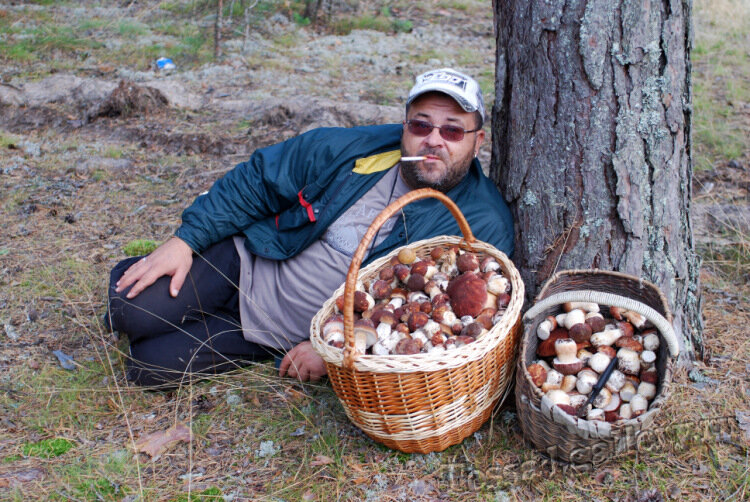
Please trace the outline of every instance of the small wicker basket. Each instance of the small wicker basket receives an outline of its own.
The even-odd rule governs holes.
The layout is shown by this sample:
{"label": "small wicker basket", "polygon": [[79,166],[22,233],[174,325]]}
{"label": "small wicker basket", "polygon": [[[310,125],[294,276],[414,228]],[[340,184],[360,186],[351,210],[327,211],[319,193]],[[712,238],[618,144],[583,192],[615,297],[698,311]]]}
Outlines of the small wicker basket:
{"label": "small wicker basket", "polygon": [[[597,270],[571,270],[559,272],[547,281],[537,298],[535,305],[523,316],[524,332],[518,362],[515,390],[517,412],[523,434],[539,450],[555,460],[573,464],[600,464],[635,447],[641,430],[647,430],[669,395],[674,359],[678,353],[678,343],[671,326],[671,314],[665,297],[654,284],[630,275],[617,272]],[[561,305],[569,301],[595,302],[602,305],[615,306],[638,312],[646,317],[657,328],[660,339],[656,365],[660,377],[656,395],[647,412],[633,419],[611,423],[581,419],[569,415],[550,402],[532,381],[527,366],[535,359],[538,342],[537,327],[547,316],[559,313]]]}
{"label": "small wicker basket", "polygon": [[[310,338],[315,349],[325,360],[331,383],[349,419],[371,438],[391,448],[409,453],[441,451],[461,441],[478,430],[491,414],[494,406],[509,391],[520,330],[520,318],[524,295],[524,286],[519,274],[507,256],[489,244],[476,240],[458,207],[446,195],[431,189],[419,189],[406,194],[389,205],[372,223],[354,254],[345,282],[324,305],[312,320]],[[407,246],[423,258],[436,246],[453,245],[494,257],[512,284],[511,300],[502,319],[474,342],[451,351],[436,354],[398,355],[354,355],[353,316],[353,297],[357,281],[374,278],[391,257],[380,258],[361,270],[359,268],[369,244],[382,224],[407,204],[428,197],[435,197],[447,206],[458,223],[464,237],[442,236],[413,243]],[[336,298],[344,293],[344,317],[345,347],[343,351],[325,343],[322,337],[322,324],[334,311]]]}

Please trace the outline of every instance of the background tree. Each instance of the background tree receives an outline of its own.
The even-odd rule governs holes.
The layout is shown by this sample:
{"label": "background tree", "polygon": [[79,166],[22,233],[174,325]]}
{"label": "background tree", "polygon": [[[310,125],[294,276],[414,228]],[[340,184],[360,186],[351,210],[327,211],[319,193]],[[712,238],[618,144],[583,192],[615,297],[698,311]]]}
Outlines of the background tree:
{"label": "background tree", "polygon": [[691,96],[690,90],[691,0],[646,0],[641,2],[600,0],[508,0],[493,2],[497,40],[496,99],[493,110],[493,156],[490,173],[509,202],[517,222],[515,260],[531,296],[555,271],[574,268],[597,268],[620,271],[642,277],[659,285],[673,309],[675,331],[682,334],[681,357],[684,362],[702,352],[702,327],[699,276],[700,261],[695,252],[690,217],[692,171],[690,154]]}

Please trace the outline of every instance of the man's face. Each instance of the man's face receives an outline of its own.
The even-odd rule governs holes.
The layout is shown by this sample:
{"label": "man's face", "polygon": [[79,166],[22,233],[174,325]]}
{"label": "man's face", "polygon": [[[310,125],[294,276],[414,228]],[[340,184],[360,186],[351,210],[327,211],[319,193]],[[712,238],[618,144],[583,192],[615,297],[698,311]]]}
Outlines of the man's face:
{"label": "man's face", "polygon": [[[467,132],[461,141],[448,141],[442,137],[438,128],[434,128],[427,136],[419,136],[411,133],[405,124],[400,148],[403,156],[426,156],[426,160],[401,163],[401,173],[407,185],[413,189],[429,187],[444,192],[456,185],[467,173],[471,163],[484,139],[484,131]],[[409,108],[406,119],[427,122],[435,126],[452,125],[469,131],[478,127],[476,114],[464,111],[455,100],[445,94],[437,93],[427,93],[414,101]]]}

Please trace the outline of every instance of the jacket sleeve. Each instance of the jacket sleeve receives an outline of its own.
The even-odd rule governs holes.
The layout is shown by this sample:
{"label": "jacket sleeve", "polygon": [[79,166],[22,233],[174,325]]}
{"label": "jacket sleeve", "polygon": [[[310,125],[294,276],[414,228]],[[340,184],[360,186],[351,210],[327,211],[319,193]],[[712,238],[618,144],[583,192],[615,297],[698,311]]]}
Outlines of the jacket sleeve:
{"label": "jacket sleeve", "polygon": [[275,145],[256,150],[247,161],[239,164],[216,182],[207,193],[198,197],[182,214],[182,223],[175,235],[183,240],[196,252],[201,252],[212,244],[246,229],[254,223],[280,212],[298,202],[300,191],[311,181],[320,182],[322,172],[336,154],[336,144],[326,140],[333,134],[331,129],[312,131]]}

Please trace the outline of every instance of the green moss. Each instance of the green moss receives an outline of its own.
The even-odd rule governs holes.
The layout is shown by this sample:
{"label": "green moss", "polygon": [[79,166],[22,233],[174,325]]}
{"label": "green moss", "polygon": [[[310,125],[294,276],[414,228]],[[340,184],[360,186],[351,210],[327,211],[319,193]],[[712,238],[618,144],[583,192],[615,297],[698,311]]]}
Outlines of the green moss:
{"label": "green moss", "polygon": [[128,242],[122,249],[126,256],[140,256],[148,254],[154,251],[157,247],[157,243],[151,240],[140,239]]}
{"label": "green moss", "polygon": [[43,458],[50,458],[59,456],[66,453],[76,444],[69,440],[61,438],[55,438],[53,439],[47,439],[34,443],[28,443],[23,446],[22,450],[24,456],[27,456]]}

